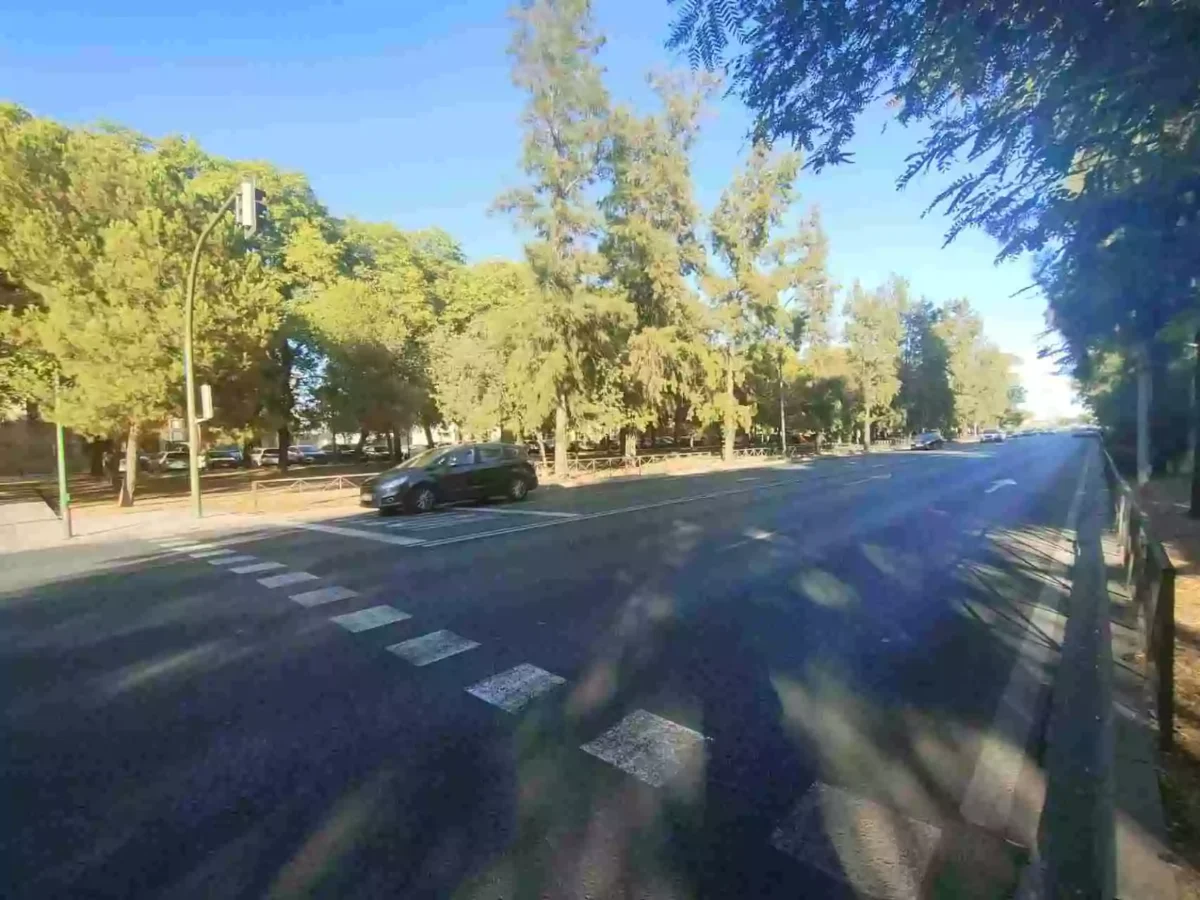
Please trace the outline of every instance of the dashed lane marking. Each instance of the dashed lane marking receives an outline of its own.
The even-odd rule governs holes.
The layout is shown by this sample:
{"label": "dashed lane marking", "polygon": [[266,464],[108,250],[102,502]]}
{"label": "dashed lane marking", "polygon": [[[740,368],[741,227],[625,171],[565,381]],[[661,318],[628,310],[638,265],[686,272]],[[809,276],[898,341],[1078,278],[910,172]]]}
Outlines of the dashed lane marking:
{"label": "dashed lane marking", "polygon": [[467,688],[466,692],[510,713],[517,713],[532,700],[565,683],[566,679],[528,663],[522,663],[512,669],[483,680]]}
{"label": "dashed lane marking", "polygon": [[258,558],[254,556],[242,554],[243,555],[225,556],[209,559],[207,561],[210,565],[217,566],[231,566],[237,564],[252,562]]}
{"label": "dashed lane marking", "polygon": [[390,652],[405,659],[415,666],[425,666],[480,646],[478,642],[472,641],[447,630],[439,630],[413,639],[389,646],[385,648]]}
{"label": "dashed lane marking", "polygon": [[291,595],[289,599],[305,607],[313,607],[359,596],[356,591],[340,586],[331,586]]}
{"label": "dashed lane marking", "polygon": [[387,605],[378,605],[352,613],[331,617],[331,621],[350,632],[356,633],[384,626],[411,618],[410,614],[401,611]]}
{"label": "dashed lane marking", "polygon": [[858,894],[884,900],[918,900],[922,895],[922,884],[942,833],[933,825],[906,817],[887,807],[839,788],[818,782],[812,785],[789,814],[773,831],[769,842],[774,848],[851,885]]}
{"label": "dashed lane marking", "polygon": [[299,571],[294,571],[258,579],[258,583],[267,588],[272,589],[313,580],[317,580],[317,576],[307,572]]}
{"label": "dashed lane marking", "polygon": [[286,568],[282,563],[267,561],[248,565],[235,567],[229,570],[238,574],[248,574]]}
{"label": "dashed lane marking", "polygon": [[685,769],[698,769],[703,763],[706,738],[696,731],[644,710],[637,710],[594,740],[580,746],[583,751],[616,767],[654,787],[661,787]]}

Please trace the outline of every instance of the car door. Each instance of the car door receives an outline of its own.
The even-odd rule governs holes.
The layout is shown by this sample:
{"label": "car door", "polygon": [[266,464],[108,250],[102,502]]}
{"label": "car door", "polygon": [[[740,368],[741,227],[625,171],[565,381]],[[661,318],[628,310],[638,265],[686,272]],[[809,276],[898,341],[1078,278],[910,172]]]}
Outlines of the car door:
{"label": "car door", "polygon": [[475,486],[481,497],[499,495],[506,492],[509,473],[509,468],[505,460],[502,447],[498,446],[484,445],[476,448],[477,457]]}
{"label": "car door", "polygon": [[438,487],[442,500],[449,501],[468,499],[477,495],[474,481],[477,477],[475,470],[475,451],[473,447],[462,447],[448,453],[439,463],[437,474]]}

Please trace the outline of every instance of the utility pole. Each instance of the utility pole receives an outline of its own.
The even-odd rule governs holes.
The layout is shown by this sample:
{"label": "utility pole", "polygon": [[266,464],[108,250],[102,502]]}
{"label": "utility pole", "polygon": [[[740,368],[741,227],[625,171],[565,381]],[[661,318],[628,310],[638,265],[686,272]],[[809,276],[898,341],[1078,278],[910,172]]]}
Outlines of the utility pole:
{"label": "utility pole", "polygon": [[185,375],[186,411],[189,452],[189,478],[193,515],[199,519],[202,515],[202,507],[199,472],[199,444],[200,432],[196,412],[196,400],[193,361],[193,319],[195,284],[202,249],[212,231],[226,212],[237,205],[236,221],[250,236],[256,231],[258,219],[265,211],[262,192],[257,190],[253,180],[242,181],[236,191],[230,195],[210,220],[198,238],[192,257],[186,288],[184,318],[184,349],[183,356]]}

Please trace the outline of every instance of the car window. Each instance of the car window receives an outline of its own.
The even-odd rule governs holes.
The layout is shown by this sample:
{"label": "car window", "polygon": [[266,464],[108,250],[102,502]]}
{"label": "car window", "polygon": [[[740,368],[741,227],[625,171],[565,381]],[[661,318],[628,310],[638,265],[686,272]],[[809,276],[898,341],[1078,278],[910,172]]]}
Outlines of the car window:
{"label": "car window", "polygon": [[439,461],[442,465],[449,466],[461,466],[473,464],[474,458],[474,448],[468,447],[464,447],[447,452],[443,458]]}
{"label": "car window", "polygon": [[519,448],[512,446],[504,446],[502,449],[503,457],[506,459],[518,459],[522,458],[522,452]]}
{"label": "car window", "polygon": [[476,449],[481,463],[497,462],[501,460],[504,455],[501,448],[489,446],[483,446]]}

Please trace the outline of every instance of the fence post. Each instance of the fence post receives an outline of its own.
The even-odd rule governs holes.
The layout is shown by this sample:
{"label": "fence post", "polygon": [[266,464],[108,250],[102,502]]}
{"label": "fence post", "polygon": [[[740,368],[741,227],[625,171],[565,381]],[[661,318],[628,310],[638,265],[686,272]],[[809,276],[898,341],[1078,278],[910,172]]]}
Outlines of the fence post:
{"label": "fence post", "polygon": [[251,484],[252,504],[252,511],[256,513],[258,510],[258,492],[259,482],[254,480]]}
{"label": "fence post", "polygon": [[1156,623],[1155,666],[1158,670],[1156,703],[1158,712],[1159,746],[1164,751],[1170,750],[1173,744],[1174,682],[1173,664],[1174,644],[1175,570],[1169,564],[1162,570],[1158,599],[1155,611]]}

